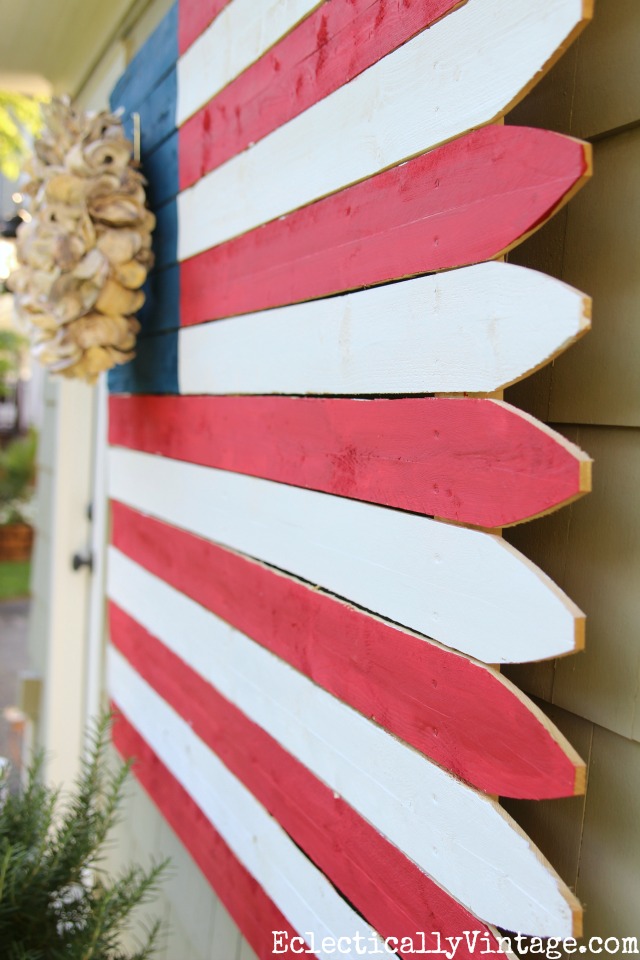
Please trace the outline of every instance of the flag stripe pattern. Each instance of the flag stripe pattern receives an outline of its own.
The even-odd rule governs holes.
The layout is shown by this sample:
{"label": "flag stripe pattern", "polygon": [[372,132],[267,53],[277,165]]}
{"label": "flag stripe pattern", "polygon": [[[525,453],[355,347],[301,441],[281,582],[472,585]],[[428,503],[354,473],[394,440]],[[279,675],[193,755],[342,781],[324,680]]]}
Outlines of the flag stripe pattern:
{"label": "flag stripe pattern", "polygon": [[539,798],[578,793],[584,778],[584,767],[560,735],[545,721],[539,711],[494,669],[347,605],[338,599],[260,563],[113,502],[113,545],[122,553],[275,654],[328,691],[461,778],[490,794]]}
{"label": "flag stripe pattern", "polygon": [[545,512],[589,490],[589,460],[575,446],[512,407],[493,400],[449,398],[386,400],[317,399],[274,397],[148,397],[112,398],[110,412],[110,443],[175,459],[480,526],[502,527]]}
{"label": "flag stripe pattern", "polygon": [[[494,924],[523,931],[537,929],[551,936],[551,930],[571,927],[572,896],[493,799],[470,788],[401,743],[269,653],[127,559],[112,553],[110,591],[114,600],[236,706],[365,819],[374,819],[380,832],[473,913]],[[133,700],[121,704],[114,685],[115,698],[126,712],[133,709]],[[452,829],[458,833],[456,845],[451,844]],[[280,771],[286,783],[290,780],[286,770]],[[142,696],[134,698],[142,711]],[[256,754],[254,764],[263,762]]]}
{"label": "flag stripe pattern", "polygon": [[[479,130],[337,193],[188,258],[182,266],[181,323],[186,325],[315,298],[416,274],[448,269],[498,257],[551,215],[589,173],[590,149],[583,143],[545,131],[495,126]],[[186,208],[180,215],[190,225],[193,218]],[[201,199],[193,199],[199,210],[204,210]],[[185,204],[188,192],[179,197]]]}
{"label": "flag stripe pattern", "polygon": [[474,929],[496,947],[493,925],[542,937],[579,934],[582,911],[568,888],[495,800],[498,795],[537,799],[576,795],[585,789],[585,764],[543,714],[491,665],[570,655],[584,644],[584,615],[550,579],[501,539],[499,529],[561,507],[590,489],[590,459],[557,433],[488,394],[526,375],[561,352],[590,328],[589,298],[551,278],[495,260],[541,225],[582,186],[592,171],[589,146],[556,133],[490,124],[530,87],[580,30],[590,15],[588,0],[408,0],[402,5],[366,0],[180,0],[113,90],[112,106],[141,113],[143,158],[158,226],[137,359],[111,374],[109,480],[113,519],[108,582],[110,614],[109,692],[120,715],[113,738],[123,755],[139,757],[139,779],[195,857],[260,957],[273,956],[272,929],[324,958],[323,936],[368,939],[367,955],[411,955],[400,939],[427,927],[433,943]]}
{"label": "flag stripe pattern", "polygon": [[[347,895],[351,903],[386,936],[411,936],[429,920],[429,929],[448,936],[479,925],[477,919],[440,888],[328,787],[320,782],[297,760],[175,655],[116,606],[111,605],[110,622],[115,647],[133,669],[159,693],[252,792],[321,869]],[[402,882],[398,887],[380,882],[385,874]],[[487,925],[479,924],[480,928],[489,933]]]}

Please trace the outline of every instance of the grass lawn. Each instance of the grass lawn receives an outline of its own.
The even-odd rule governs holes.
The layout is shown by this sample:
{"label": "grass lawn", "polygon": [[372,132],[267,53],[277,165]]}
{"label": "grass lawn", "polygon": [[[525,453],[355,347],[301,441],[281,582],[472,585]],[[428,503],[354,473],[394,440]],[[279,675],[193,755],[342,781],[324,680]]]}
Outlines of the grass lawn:
{"label": "grass lawn", "polygon": [[20,562],[0,562],[0,601],[14,598],[27,596],[29,592],[30,572],[30,561],[24,561]]}

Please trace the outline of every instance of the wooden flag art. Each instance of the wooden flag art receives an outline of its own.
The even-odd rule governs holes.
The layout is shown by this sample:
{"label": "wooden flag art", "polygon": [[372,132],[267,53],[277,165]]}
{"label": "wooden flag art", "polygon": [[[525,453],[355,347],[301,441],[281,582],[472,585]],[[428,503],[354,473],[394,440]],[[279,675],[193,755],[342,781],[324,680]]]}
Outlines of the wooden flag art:
{"label": "wooden flag art", "polygon": [[542,800],[573,796],[585,790],[585,765],[544,713],[499,672],[499,665],[572,655],[584,646],[584,614],[545,574],[501,538],[501,528],[559,509],[591,489],[591,460],[563,436],[502,400],[499,391],[553,359],[590,329],[589,297],[548,276],[504,262],[504,255],[553,215],[591,176],[590,146],[557,133],[502,125],[499,121],[561,54],[592,15],[587,0],[179,0],[115,86],[111,107],[141,114],[143,163],[158,225],[137,358],[110,374],[108,485],[113,518],[109,563],[109,693],[118,715],[113,741],[195,859],[259,957],[314,955],[372,956],[442,953],[455,941],[457,957],[509,950],[496,929],[543,937],[579,936],[582,911],[572,892],[499,804],[499,796]]}

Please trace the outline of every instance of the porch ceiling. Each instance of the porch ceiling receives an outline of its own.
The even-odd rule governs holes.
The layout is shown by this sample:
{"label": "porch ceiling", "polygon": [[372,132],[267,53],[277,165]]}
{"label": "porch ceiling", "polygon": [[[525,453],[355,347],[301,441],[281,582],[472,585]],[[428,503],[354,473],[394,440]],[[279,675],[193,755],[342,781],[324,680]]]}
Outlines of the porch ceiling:
{"label": "porch ceiling", "polygon": [[108,44],[118,35],[133,8],[144,9],[150,0],[0,0],[0,89],[21,89],[30,92],[50,86],[54,92],[75,94],[89,74]]}

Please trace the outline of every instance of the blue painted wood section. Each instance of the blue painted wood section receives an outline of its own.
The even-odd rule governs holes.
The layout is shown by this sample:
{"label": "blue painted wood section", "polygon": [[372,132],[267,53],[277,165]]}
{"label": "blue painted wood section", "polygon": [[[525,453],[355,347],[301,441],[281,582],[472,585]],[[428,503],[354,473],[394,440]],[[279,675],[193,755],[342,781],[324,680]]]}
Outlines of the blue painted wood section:
{"label": "blue painted wood section", "polygon": [[177,363],[178,335],[177,330],[153,336],[149,336],[139,340],[136,349],[136,357],[129,363],[112,369],[108,376],[109,391],[113,394],[178,394],[178,367]]}
{"label": "blue painted wood section", "polygon": [[141,168],[148,182],[147,190],[148,204],[157,216],[157,226],[153,236],[155,266],[144,287],[146,301],[138,316],[142,325],[134,361],[111,371],[108,378],[111,393],[178,393],[177,357],[179,317],[179,271],[177,259],[178,136],[175,125],[177,87],[176,63],[178,56],[177,25],[177,3],[133,59],[114,88],[110,100],[112,108],[125,107],[123,121],[128,137],[133,140],[132,112],[140,113],[141,149]]}
{"label": "blue painted wood section", "polygon": [[172,135],[148,155],[144,155],[144,174],[148,181],[147,193],[150,206],[155,209],[167,201],[175,198],[178,192],[178,134],[176,130]]}
{"label": "blue painted wood section", "polygon": [[178,7],[177,2],[164,18],[151,36],[134,57],[113,90],[110,100],[113,109],[121,105],[128,110],[137,110],[147,96],[169,72],[174,71],[178,56],[178,41],[177,37]]}
{"label": "blue painted wood section", "polygon": [[177,233],[178,229],[177,216],[177,202],[173,200],[155,210],[157,224],[153,236],[153,248],[156,259],[156,269],[170,266],[177,263]]}
{"label": "blue painted wood section", "polygon": [[142,337],[169,330],[175,330],[180,326],[179,313],[179,266],[175,264],[169,268],[153,271],[148,278],[143,288],[146,299],[144,305],[137,315],[143,327],[138,336]]}

